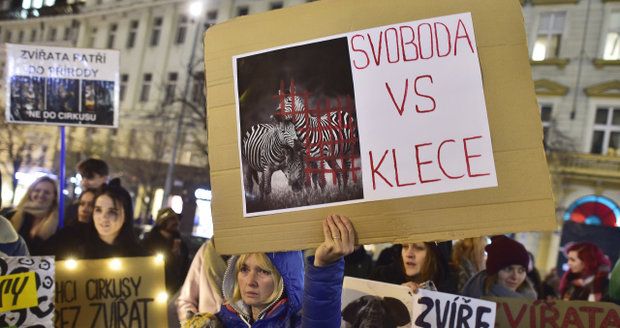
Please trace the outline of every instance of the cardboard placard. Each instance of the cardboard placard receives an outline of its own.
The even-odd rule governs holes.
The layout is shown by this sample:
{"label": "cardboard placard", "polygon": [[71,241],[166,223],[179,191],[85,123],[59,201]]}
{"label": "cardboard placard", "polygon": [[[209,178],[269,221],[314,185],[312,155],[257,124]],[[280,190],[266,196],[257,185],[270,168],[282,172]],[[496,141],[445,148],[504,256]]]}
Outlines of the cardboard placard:
{"label": "cardboard placard", "polygon": [[164,261],[154,257],[136,257],[132,258],[116,258],[96,260],[76,260],[58,261],[56,269],[55,327],[155,327],[167,322],[167,297],[164,278]]}
{"label": "cardboard placard", "polygon": [[620,306],[611,303],[579,301],[554,301],[550,302],[521,300],[513,298],[490,298],[489,300],[496,302],[497,306],[496,327],[501,328],[532,327],[578,327],[589,328],[612,327],[620,327]]}
{"label": "cardboard placard", "polygon": [[[510,0],[466,0],[448,4],[396,0],[385,3],[368,0],[342,0],[306,4],[268,13],[239,18],[210,28],[205,37],[205,55],[211,174],[215,233],[218,239],[218,252],[229,253],[299,249],[317,246],[323,238],[320,220],[332,212],[351,217],[362,243],[444,240],[509,232],[554,229],[555,210],[542,143],[542,130],[531,76],[520,4]],[[305,105],[305,117],[325,118],[332,123],[317,128],[333,136],[317,137],[319,146],[303,137],[305,186],[296,191],[299,161],[291,142],[258,147],[248,136],[267,135],[284,140],[290,135],[290,117]],[[269,160],[271,179],[264,178],[266,170],[249,165],[261,158],[247,154],[276,149],[283,155]],[[300,95],[300,100],[287,104],[286,95],[295,100],[294,94]],[[294,131],[311,130],[309,122]],[[264,191],[271,186],[271,195]]]}
{"label": "cardboard placard", "polygon": [[0,327],[29,327],[33,326],[48,327],[53,327],[54,303],[54,290],[55,286],[54,275],[54,257],[28,257],[0,257]]}
{"label": "cardboard placard", "polygon": [[6,44],[7,59],[6,90],[6,121],[10,123],[104,127],[118,127],[119,99],[120,92],[119,77],[120,54],[118,50],[113,50],[55,47],[31,45]]}

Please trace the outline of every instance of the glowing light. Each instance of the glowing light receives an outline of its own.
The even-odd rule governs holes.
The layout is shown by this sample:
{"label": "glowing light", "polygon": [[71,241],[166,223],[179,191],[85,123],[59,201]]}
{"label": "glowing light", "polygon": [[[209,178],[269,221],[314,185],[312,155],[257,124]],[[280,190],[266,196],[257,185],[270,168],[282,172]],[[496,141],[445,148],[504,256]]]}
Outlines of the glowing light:
{"label": "glowing light", "polygon": [[202,15],[203,5],[202,1],[193,1],[189,6],[188,10],[190,15],[194,18],[196,18]]}
{"label": "glowing light", "polygon": [[534,46],[532,57],[532,60],[537,61],[541,61],[545,59],[546,55],[546,44],[543,42],[539,42],[537,41]]}
{"label": "glowing light", "polygon": [[26,9],[30,9],[32,4],[31,5],[31,0],[23,0],[22,3],[22,8]]}
{"label": "glowing light", "polygon": [[206,200],[211,200],[212,198],[212,192],[209,190],[201,188],[199,188],[195,190],[195,194],[194,194],[197,199]]}
{"label": "glowing light", "polygon": [[163,253],[157,253],[154,259],[156,264],[164,264],[165,262],[165,257]]}
{"label": "glowing light", "polygon": [[75,259],[71,258],[65,261],[65,267],[69,270],[75,270],[77,268],[78,264],[78,263]]}
{"label": "glowing light", "polygon": [[159,293],[158,293],[156,297],[156,302],[161,303],[166,303],[168,299],[168,295],[167,292],[163,291]]}
{"label": "glowing light", "polygon": [[170,202],[170,206],[173,210],[174,212],[178,214],[182,212],[183,206],[183,201],[182,197],[178,195],[174,195],[173,197],[172,195]]}
{"label": "glowing light", "polygon": [[112,258],[109,263],[109,267],[111,270],[118,271],[122,268],[122,264],[121,260],[117,258]]}

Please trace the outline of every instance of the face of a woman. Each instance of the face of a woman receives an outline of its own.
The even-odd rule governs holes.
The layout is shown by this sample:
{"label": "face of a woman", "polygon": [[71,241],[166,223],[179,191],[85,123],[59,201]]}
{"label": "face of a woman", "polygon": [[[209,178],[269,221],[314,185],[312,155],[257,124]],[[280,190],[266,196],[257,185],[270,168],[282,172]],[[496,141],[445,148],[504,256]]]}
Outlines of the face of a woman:
{"label": "face of a woman", "polygon": [[498,271],[498,283],[503,286],[515,292],[519,286],[523,283],[526,277],[526,270],[524,266],[518,265],[512,265],[502,269]]}
{"label": "face of a woman", "polygon": [[244,303],[250,306],[261,310],[267,306],[267,301],[274,291],[275,285],[272,273],[259,267],[255,255],[248,256],[240,269],[237,276],[237,280],[241,294],[242,299]]}
{"label": "face of a woman", "polygon": [[93,217],[95,227],[100,237],[108,240],[116,238],[118,235],[124,222],[124,216],[123,209],[113,201],[113,199],[106,195],[101,195],[96,199]]}
{"label": "face of a woman", "polygon": [[401,253],[403,261],[405,272],[407,276],[413,276],[420,273],[422,264],[423,264],[427,255],[428,249],[425,243],[415,243],[413,244],[403,244]]}
{"label": "face of a woman", "polygon": [[34,202],[39,206],[44,207],[50,207],[52,204],[55,192],[54,189],[55,188],[53,184],[46,181],[42,181],[35,185],[30,194],[30,200]]}
{"label": "face of a woman", "polygon": [[86,191],[82,194],[79,201],[78,208],[78,219],[80,222],[87,223],[89,222],[94,209],[94,201],[95,195],[91,192]]}
{"label": "face of a woman", "polygon": [[569,251],[568,254],[568,265],[572,273],[577,273],[575,274],[581,273],[584,269],[585,264],[584,263],[578,256],[578,252],[576,251]]}

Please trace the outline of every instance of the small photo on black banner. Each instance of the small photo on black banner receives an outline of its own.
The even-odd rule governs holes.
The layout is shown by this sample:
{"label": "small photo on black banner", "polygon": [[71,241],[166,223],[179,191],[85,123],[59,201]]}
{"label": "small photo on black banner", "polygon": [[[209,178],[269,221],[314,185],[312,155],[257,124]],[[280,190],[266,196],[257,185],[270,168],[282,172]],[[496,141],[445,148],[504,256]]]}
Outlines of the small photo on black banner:
{"label": "small photo on black banner", "polygon": [[42,112],[45,106],[44,101],[44,78],[25,76],[13,76],[10,81],[10,101],[11,99],[10,110],[11,119],[15,120],[34,121],[42,121]]}

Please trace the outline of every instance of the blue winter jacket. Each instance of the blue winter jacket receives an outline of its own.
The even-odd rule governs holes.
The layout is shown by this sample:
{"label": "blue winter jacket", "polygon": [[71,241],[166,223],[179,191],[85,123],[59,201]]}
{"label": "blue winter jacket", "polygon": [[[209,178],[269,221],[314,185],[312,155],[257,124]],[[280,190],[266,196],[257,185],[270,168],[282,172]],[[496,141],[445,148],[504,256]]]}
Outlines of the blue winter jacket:
{"label": "blue winter jacket", "polygon": [[305,284],[304,280],[304,265],[302,252],[298,251],[266,253],[282,277],[284,288],[280,297],[264,311],[264,316],[252,324],[249,324],[250,311],[241,300],[236,303],[232,304],[233,286],[237,274],[235,268],[237,256],[231,258],[223,280],[223,293],[226,301],[217,316],[226,328],[245,328],[250,327],[257,328],[261,327],[278,328],[300,327],[307,328],[339,328],[341,321],[341,295],[344,270],[344,259],[327,266],[319,268],[313,266],[314,259],[310,258],[306,265]]}

